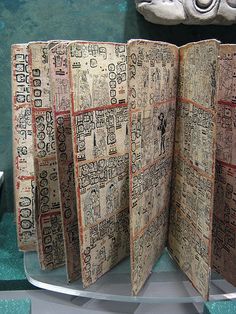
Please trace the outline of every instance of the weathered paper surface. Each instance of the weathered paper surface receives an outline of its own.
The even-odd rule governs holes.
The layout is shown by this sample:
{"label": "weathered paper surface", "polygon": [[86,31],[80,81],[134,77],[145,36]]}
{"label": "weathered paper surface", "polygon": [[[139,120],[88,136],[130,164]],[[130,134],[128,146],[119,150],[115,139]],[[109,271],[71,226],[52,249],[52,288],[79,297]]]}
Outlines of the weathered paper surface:
{"label": "weathered paper surface", "polygon": [[49,66],[48,55],[49,48],[56,43],[38,42],[33,43],[29,43],[29,62],[30,84],[30,91],[33,110],[32,120],[33,124],[34,144],[34,159],[37,191],[36,222],[39,258],[42,269],[50,269],[55,268],[64,264],[64,247],[62,226],[61,209],[59,193],[58,171],[55,144],[55,134],[53,116],[50,95]]}
{"label": "weathered paper surface", "polygon": [[220,50],[219,86],[218,93],[217,122],[217,141],[216,166],[215,201],[213,220],[213,236],[212,259],[212,266],[230,282],[236,286],[236,45],[221,45]]}
{"label": "weathered paper surface", "polygon": [[150,274],[153,266],[166,244],[168,224],[169,204],[174,134],[176,101],[176,88],[178,69],[178,48],[170,44],[138,40],[128,42],[128,82],[130,133],[130,206],[131,267],[132,289],[133,293],[137,294]]}
{"label": "weathered paper surface", "polygon": [[72,103],[72,121],[75,174],[77,204],[80,232],[80,239],[83,285],[87,287],[129,254],[128,182],[128,125],[126,44],[75,42],[69,45],[68,52],[70,71]]}
{"label": "weathered paper surface", "polygon": [[27,44],[17,44],[12,46],[12,103],[13,125],[13,157],[14,179],[15,201],[18,244],[19,249],[25,251],[36,249],[36,234],[34,222],[35,194],[35,181],[34,170],[33,149],[32,126],[32,110],[30,101],[29,88],[28,59]]}
{"label": "weathered paper surface", "polygon": [[189,44],[180,48],[179,95],[176,112],[176,121],[175,144],[172,187],[173,185],[170,219],[169,242],[170,251],[183,271],[184,271],[198,291],[206,298],[208,297],[210,268],[211,264],[211,252],[212,218],[214,191],[215,155],[216,127],[216,95],[218,64],[218,57],[219,43],[214,40],[200,42]]}
{"label": "weathered paper surface", "polygon": [[58,167],[58,171],[60,188],[59,192],[61,205],[62,205],[62,217],[65,247],[65,252],[68,281],[73,281],[80,276],[80,260],[79,239],[79,235],[77,214],[75,194],[74,171],[73,157],[72,138],[70,107],[70,92],[68,68],[67,57],[67,48],[68,42],[61,42],[49,50],[50,76],[51,99],[53,106],[54,123],[55,131],[56,148]]}

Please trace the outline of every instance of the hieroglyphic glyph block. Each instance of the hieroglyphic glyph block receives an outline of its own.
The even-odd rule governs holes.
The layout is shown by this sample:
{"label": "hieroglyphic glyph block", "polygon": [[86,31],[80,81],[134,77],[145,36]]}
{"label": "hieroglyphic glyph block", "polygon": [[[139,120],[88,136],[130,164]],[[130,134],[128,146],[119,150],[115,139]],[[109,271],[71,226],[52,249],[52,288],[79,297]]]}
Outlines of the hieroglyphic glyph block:
{"label": "hieroglyphic glyph block", "polygon": [[55,137],[54,122],[50,94],[49,62],[48,55],[48,50],[58,42],[35,42],[29,44],[29,63],[30,85],[30,90],[33,112],[32,117],[34,141],[34,157],[36,181],[37,197],[36,216],[35,214],[38,242],[38,250],[40,262],[42,269],[52,269],[64,264],[64,247],[61,212],[61,206],[59,193],[58,170],[55,145]]}
{"label": "hieroglyphic glyph block", "polygon": [[236,45],[221,45],[220,50],[220,60],[218,97],[217,118],[217,141],[216,164],[215,200],[215,204],[213,220],[213,238],[212,261],[212,266],[230,282],[236,285],[236,199],[236,113]]}
{"label": "hieroglyphic glyph block", "polygon": [[137,295],[149,275],[156,260],[161,254],[166,244],[168,224],[169,204],[171,176],[175,121],[176,97],[176,88],[178,69],[178,48],[170,44],[139,40],[128,41],[128,95],[130,130],[130,210],[131,264],[132,292]]}
{"label": "hieroglyphic glyph block", "polygon": [[209,280],[211,261],[212,220],[214,189],[215,161],[216,135],[216,101],[219,43],[214,40],[210,40],[191,44],[181,47],[179,51],[180,59],[179,82],[179,89],[177,106],[174,159],[172,185],[172,199],[170,216],[169,245],[171,253],[198,291],[207,299],[209,288]]}
{"label": "hieroglyphic glyph block", "polygon": [[[34,249],[34,243],[38,244],[40,262],[43,269],[50,269],[63,265],[66,254],[68,281],[76,280],[81,270],[84,287],[89,286],[131,252],[131,268],[132,290],[135,295],[139,292],[151,271],[153,265],[166,244],[168,227],[169,231],[168,243],[172,255],[200,293],[207,299],[211,264],[231,282],[236,285],[235,249],[236,245],[235,236],[236,217],[235,212],[236,146],[234,142],[236,119],[236,50],[235,45],[223,45],[220,49],[220,70],[218,66],[219,42],[212,40],[189,44],[179,49],[171,44],[134,39],[127,44],[84,42],[37,42],[29,44],[29,81],[27,45],[13,45],[12,53],[13,121],[15,188],[19,247],[23,250]],[[215,209],[213,223],[213,248],[211,262],[212,221],[214,190],[215,194]],[[176,108],[176,87],[178,81],[178,100]],[[218,75],[220,71],[220,81],[217,95]],[[37,238],[35,233],[34,216],[36,220]],[[215,154],[217,175],[215,182]],[[170,220],[169,215],[170,195],[171,199]]]}
{"label": "hieroglyphic glyph block", "polygon": [[14,179],[15,201],[16,216],[18,244],[20,250],[27,251],[36,249],[36,234],[34,220],[35,196],[35,177],[34,168],[33,149],[32,126],[32,110],[30,100],[29,85],[28,62],[28,57],[27,44],[17,44],[12,46],[12,102],[13,124],[13,157]]}
{"label": "hieroglyphic glyph block", "polygon": [[68,47],[68,55],[71,85],[73,146],[77,205],[80,231],[80,239],[82,278],[85,288],[93,283],[101,276],[129,254],[128,182],[128,120],[127,97],[127,57],[125,44],[86,42],[73,42]]}
{"label": "hieroglyphic glyph block", "polygon": [[53,106],[53,113],[55,133],[56,148],[60,189],[60,200],[62,207],[62,217],[65,247],[65,252],[68,281],[73,281],[80,276],[80,261],[79,238],[78,224],[75,193],[74,171],[71,124],[70,105],[70,92],[68,68],[67,55],[67,48],[68,42],[62,42],[51,48],[49,52],[50,76],[51,99]]}

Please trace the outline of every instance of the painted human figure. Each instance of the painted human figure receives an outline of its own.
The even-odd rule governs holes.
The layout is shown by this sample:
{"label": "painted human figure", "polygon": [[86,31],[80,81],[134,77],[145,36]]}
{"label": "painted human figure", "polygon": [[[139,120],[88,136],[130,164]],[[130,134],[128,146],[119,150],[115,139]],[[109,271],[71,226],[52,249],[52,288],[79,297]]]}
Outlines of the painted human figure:
{"label": "painted human figure", "polygon": [[95,218],[96,219],[100,217],[100,203],[99,194],[98,190],[96,190],[95,188],[91,190],[90,202],[91,210]]}
{"label": "painted human figure", "polygon": [[88,80],[88,74],[86,71],[82,71],[79,75],[79,80],[78,78],[79,83],[79,87],[80,93],[79,97],[81,109],[86,109],[90,107],[92,102],[91,93]]}
{"label": "painted human figure", "polygon": [[165,153],[165,143],[166,131],[167,121],[165,117],[164,118],[164,113],[160,113],[160,115],[158,117],[159,121],[160,119],[160,124],[158,128],[159,131],[160,129],[161,134],[161,138],[160,151],[159,155],[161,155]]}
{"label": "painted human figure", "polygon": [[87,196],[85,202],[85,209],[84,207],[85,213],[85,223],[86,225],[94,223],[96,219],[101,217],[100,210],[100,204],[99,191],[95,188],[93,188],[89,194]]}
{"label": "painted human figure", "polygon": [[96,133],[94,133],[93,146],[93,154],[95,158],[97,158],[105,156],[107,147],[106,142],[106,134],[104,130],[102,129],[98,129],[97,131],[97,137],[99,138],[97,141],[96,134]]}
{"label": "painted human figure", "polygon": [[119,204],[119,197],[117,188],[115,184],[113,183],[112,182],[107,191],[106,200],[106,209],[107,213],[110,213],[118,208]]}

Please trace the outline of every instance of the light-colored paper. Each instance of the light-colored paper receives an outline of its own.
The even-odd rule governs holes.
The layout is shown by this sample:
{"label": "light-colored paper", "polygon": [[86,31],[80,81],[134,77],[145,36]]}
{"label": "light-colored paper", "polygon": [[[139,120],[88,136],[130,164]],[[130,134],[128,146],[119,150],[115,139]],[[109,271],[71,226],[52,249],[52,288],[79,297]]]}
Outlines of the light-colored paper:
{"label": "light-colored paper", "polygon": [[33,153],[32,122],[32,110],[30,101],[29,88],[28,59],[27,44],[17,44],[12,46],[12,104],[13,126],[13,159],[14,179],[15,201],[16,217],[18,244],[20,251],[36,250],[36,234],[34,220],[35,196],[35,179]]}
{"label": "light-colored paper", "polygon": [[130,129],[130,200],[130,222],[131,268],[132,290],[134,294],[138,293],[149,276],[153,266],[166,244],[168,225],[169,204],[173,150],[176,100],[176,88],[178,69],[178,48],[174,45],[163,43],[140,40],[133,40],[128,43],[128,94]]}
{"label": "light-colored paper", "polygon": [[128,119],[127,96],[127,57],[125,44],[86,42],[73,42],[68,47],[68,55],[71,85],[73,145],[77,206],[80,231],[81,266],[83,283],[86,288],[129,254],[128,182]]}
{"label": "light-colored paper", "polygon": [[[38,42],[12,46],[12,59],[13,126],[15,190],[19,249],[32,250],[37,242],[41,267],[45,269],[53,269],[66,263],[69,282],[77,279],[81,272],[84,286],[88,287],[130,253],[132,289],[133,294],[139,293],[167,242],[172,255],[197,289],[204,297],[208,297],[211,265],[232,283],[236,285],[235,246],[236,211],[235,206],[236,155],[235,132],[236,118],[236,45],[220,45],[215,39],[189,44],[180,48],[170,44],[143,40],[132,40],[127,44],[84,42]],[[176,87],[178,82],[178,95],[176,107]],[[28,53],[29,57],[29,81],[28,76]]]}
{"label": "light-colored paper", "polygon": [[236,45],[221,45],[220,50],[220,59],[218,99],[217,114],[217,142],[216,165],[215,201],[213,225],[212,267],[220,273],[230,282],[236,286],[236,196]]}
{"label": "light-colored paper", "polygon": [[50,94],[49,62],[48,57],[48,51],[56,42],[46,43],[48,42],[36,42],[29,43],[30,89],[31,99],[33,110],[32,118],[34,138],[34,157],[37,193],[36,191],[37,200],[36,213],[35,217],[36,221],[38,251],[40,263],[42,269],[52,269],[60,266],[64,264],[64,246],[62,225],[61,208],[59,193],[58,170],[55,145],[55,137],[54,122]]}
{"label": "light-colored paper", "polygon": [[179,49],[180,60],[179,79],[179,91],[176,112],[175,144],[172,185],[173,189],[172,194],[172,201],[170,214],[169,245],[172,255],[200,293],[206,298],[208,297],[211,259],[212,217],[214,192],[216,125],[216,100],[218,65],[218,59],[219,43],[214,40],[209,40],[196,43],[192,43],[184,46]]}
{"label": "light-colored paper", "polygon": [[60,187],[59,193],[62,211],[62,217],[65,247],[65,252],[68,282],[73,281],[79,277],[81,272],[80,267],[79,235],[77,214],[75,192],[74,171],[71,124],[70,105],[70,92],[68,68],[67,55],[67,48],[68,42],[62,42],[51,48],[49,52],[50,76],[50,82],[51,100],[53,107],[53,111],[55,134],[56,148],[58,168],[59,183]]}

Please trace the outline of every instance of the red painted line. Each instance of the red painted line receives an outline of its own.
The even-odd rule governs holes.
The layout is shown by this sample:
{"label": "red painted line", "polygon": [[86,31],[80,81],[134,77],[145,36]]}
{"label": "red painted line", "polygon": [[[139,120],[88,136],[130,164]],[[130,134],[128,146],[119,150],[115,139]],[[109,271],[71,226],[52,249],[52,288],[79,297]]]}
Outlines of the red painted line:
{"label": "red painted line", "polygon": [[40,218],[41,228],[43,225],[43,220],[47,218],[47,217],[56,216],[60,216],[61,218],[61,212],[57,210],[58,211],[54,211],[43,213],[40,214]]}
{"label": "red painted line", "polygon": [[104,110],[117,108],[124,107],[128,107],[128,104],[127,103],[124,103],[120,104],[112,104],[96,107],[86,109],[74,112],[73,113],[74,116],[78,116],[78,115],[90,112],[96,111],[100,111]]}
{"label": "red painted line", "polygon": [[187,158],[183,155],[182,155],[181,151],[180,151],[176,149],[175,148],[174,155],[176,156],[181,159],[181,160],[185,162],[199,174],[208,180],[212,181],[213,183],[214,181],[214,173],[211,173],[211,174],[194,165],[191,160]]}
{"label": "red painted line", "polygon": [[213,114],[214,112],[214,110],[203,106],[203,105],[200,104],[195,102],[194,101],[187,98],[178,97],[178,99],[177,97],[178,102],[189,103],[200,109],[203,109],[201,110],[209,112]]}
{"label": "red painted line", "polygon": [[70,114],[70,110],[58,111],[55,110],[55,116],[62,115],[66,115]]}
{"label": "red painted line", "polygon": [[34,113],[46,112],[47,111],[52,111],[52,108],[50,107],[33,107],[32,109]]}
{"label": "red painted line", "polygon": [[217,162],[229,168],[236,169],[236,165],[234,164],[230,164],[223,161],[217,159]]}
{"label": "red painted line", "polygon": [[23,181],[24,180],[35,180],[35,176],[19,176],[18,179]]}
{"label": "red painted line", "polygon": [[[153,103],[155,104],[149,105],[150,108],[154,108],[153,107],[155,108],[158,107],[163,104],[171,104],[176,103],[176,100],[178,100],[174,97],[163,101],[157,102]],[[129,110],[133,113],[138,112],[143,112],[143,108],[139,107],[141,108],[137,108],[131,109]]]}
{"label": "red painted line", "polygon": [[16,103],[16,96],[14,96],[14,104],[13,102],[14,110],[17,111],[18,109],[25,108],[31,108],[31,104],[30,102],[26,102],[21,104]]}
{"label": "red painted line", "polygon": [[152,105],[153,107],[161,105],[161,104],[170,103],[176,102],[177,99],[174,97],[171,98],[166,100],[165,100],[157,102]]}
{"label": "red painted line", "polygon": [[229,101],[220,100],[219,99],[218,104],[222,105],[226,105],[234,108],[236,107],[236,103],[233,103]]}

